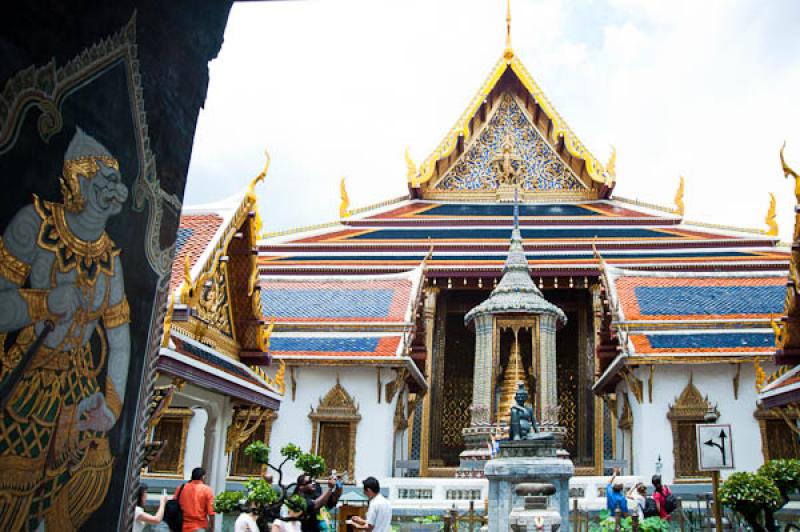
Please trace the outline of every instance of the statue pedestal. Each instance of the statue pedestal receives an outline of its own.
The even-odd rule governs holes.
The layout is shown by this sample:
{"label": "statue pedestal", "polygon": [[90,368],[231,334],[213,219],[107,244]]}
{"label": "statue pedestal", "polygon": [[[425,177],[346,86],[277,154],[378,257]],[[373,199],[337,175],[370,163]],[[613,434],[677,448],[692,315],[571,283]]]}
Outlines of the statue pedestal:
{"label": "statue pedestal", "polygon": [[[489,515],[488,532],[505,532],[510,529],[512,516],[516,532],[530,531],[534,530],[525,524],[538,516],[542,518],[544,523],[549,523],[550,528],[544,528],[545,532],[552,532],[552,525],[560,525],[560,530],[569,532],[569,480],[574,474],[573,464],[561,447],[561,436],[553,433],[539,433],[537,438],[530,440],[500,441],[497,457],[485,463],[484,474],[489,481]],[[554,489],[544,509],[539,510],[526,508],[524,490],[517,489],[518,484],[543,483],[551,484]],[[560,524],[553,517],[555,512],[560,515]]]}
{"label": "statue pedestal", "polygon": [[462,434],[466,449],[459,456],[459,467],[456,473],[456,478],[484,478],[484,469],[486,462],[492,459],[492,438],[499,439],[506,436],[507,430],[504,426],[500,427],[485,423],[471,426],[462,430]]}

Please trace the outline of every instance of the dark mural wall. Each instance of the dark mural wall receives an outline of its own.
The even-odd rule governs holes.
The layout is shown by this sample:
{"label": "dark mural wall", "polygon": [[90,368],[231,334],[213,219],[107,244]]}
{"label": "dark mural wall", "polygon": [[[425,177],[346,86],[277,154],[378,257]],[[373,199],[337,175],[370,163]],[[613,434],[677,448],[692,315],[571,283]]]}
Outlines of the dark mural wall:
{"label": "dark mural wall", "polygon": [[33,529],[43,522],[48,530],[129,530],[145,420],[145,406],[160,336],[164,296],[198,112],[205,98],[208,81],[208,61],[218,54],[231,2],[170,1],[31,2],[8,9],[0,21],[0,250],[0,401],[0,530]]}

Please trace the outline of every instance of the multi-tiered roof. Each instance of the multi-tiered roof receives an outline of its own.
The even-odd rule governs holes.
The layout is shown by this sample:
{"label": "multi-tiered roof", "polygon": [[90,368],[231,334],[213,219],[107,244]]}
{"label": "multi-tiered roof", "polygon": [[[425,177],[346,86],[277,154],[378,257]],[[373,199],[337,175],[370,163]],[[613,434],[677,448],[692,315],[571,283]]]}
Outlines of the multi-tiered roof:
{"label": "multi-tiered roof", "polygon": [[[785,276],[789,253],[777,247],[776,233],[723,227],[684,221],[682,185],[673,209],[612,197],[615,182],[614,159],[605,168],[566,123],[512,50],[509,38],[506,49],[475,97],[442,142],[418,168],[408,159],[409,195],[353,212],[343,203],[341,220],[330,224],[268,235],[258,243],[258,262],[263,284],[279,287],[290,279],[311,278],[338,282],[350,275],[362,279],[412,270],[433,250],[424,275],[430,283],[445,287],[491,288],[501,277],[514,218],[510,201],[516,188],[521,191],[519,225],[523,253],[538,288],[588,287],[601,273],[598,252],[613,275],[609,282],[623,293],[623,285],[641,282],[642,288],[632,288],[639,310],[653,308],[662,320],[682,320],[692,312],[669,308],[658,310],[670,285],[676,297],[723,294],[737,299],[741,286],[769,292],[769,309],[712,309],[707,312],[722,319],[728,313],[760,316],[737,336],[697,337],[694,343],[708,340],[708,349],[768,351],[764,333],[765,315],[778,310],[773,292]],[[648,334],[644,328],[630,343],[637,354],[653,355],[703,348],[682,344],[678,334]],[[362,299],[343,298],[338,312],[358,314]],[[719,323],[706,323],[713,332]],[[618,302],[620,312],[631,312]]]}

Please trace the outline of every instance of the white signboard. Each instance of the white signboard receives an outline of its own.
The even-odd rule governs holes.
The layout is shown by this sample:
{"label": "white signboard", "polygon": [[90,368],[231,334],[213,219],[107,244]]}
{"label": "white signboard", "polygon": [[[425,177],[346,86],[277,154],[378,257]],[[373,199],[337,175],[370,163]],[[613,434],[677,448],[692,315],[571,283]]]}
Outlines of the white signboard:
{"label": "white signboard", "polygon": [[729,424],[696,424],[696,433],[698,452],[698,464],[699,470],[708,471],[734,468],[732,445],[731,428]]}

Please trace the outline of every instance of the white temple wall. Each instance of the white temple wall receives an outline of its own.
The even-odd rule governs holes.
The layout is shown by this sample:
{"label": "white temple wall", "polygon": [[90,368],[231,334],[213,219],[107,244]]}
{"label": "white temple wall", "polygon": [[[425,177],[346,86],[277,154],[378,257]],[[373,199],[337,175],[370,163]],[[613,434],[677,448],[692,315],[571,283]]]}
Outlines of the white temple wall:
{"label": "white temple wall", "polygon": [[[751,364],[742,364],[739,381],[738,400],[734,398],[733,379],[736,372],[736,364],[710,364],[706,365],[691,365],[655,366],[653,386],[653,402],[649,403],[648,386],[649,368],[637,368],[634,373],[643,383],[643,401],[640,405],[632,394],[628,394],[633,415],[633,474],[648,481],[656,471],[656,463],[660,455],[662,467],[661,474],[665,483],[672,483],[674,478],[674,463],[672,425],[667,416],[668,410],[687,385],[691,372],[694,384],[703,396],[707,395],[711,403],[717,405],[720,415],[716,423],[730,424],[732,430],[735,471],[755,471],[763,462],[759,425],[753,414],[756,409],[755,373]],[[617,388],[618,393],[627,391],[626,385],[622,383]],[[732,471],[722,472],[722,477],[726,478]],[[620,444],[618,430],[617,449],[619,454]],[[618,399],[618,412],[621,412],[622,404]]]}
{"label": "white temple wall", "polygon": [[[292,401],[291,390],[291,378],[287,368],[285,396],[273,426],[269,444],[271,448],[271,462],[279,461],[279,450],[288,443],[295,443],[305,451],[310,451],[312,447],[312,422],[308,416],[312,407],[316,410],[322,397],[335,385],[338,373],[340,383],[357,404],[361,418],[357,427],[353,480],[359,481],[368,476],[384,478],[392,475],[393,460],[395,440],[393,424],[393,418],[396,402],[401,394],[396,394],[392,402],[387,404],[385,400],[385,385],[394,379],[395,371],[384,367],[381,372],[381,402],[378,404],[376,368],[372,367],[347,367],[311,366],[294,368],[296,384],[296,398]],[[285,477],[293,481],[301,472],[291,467],[286,467]]]}

